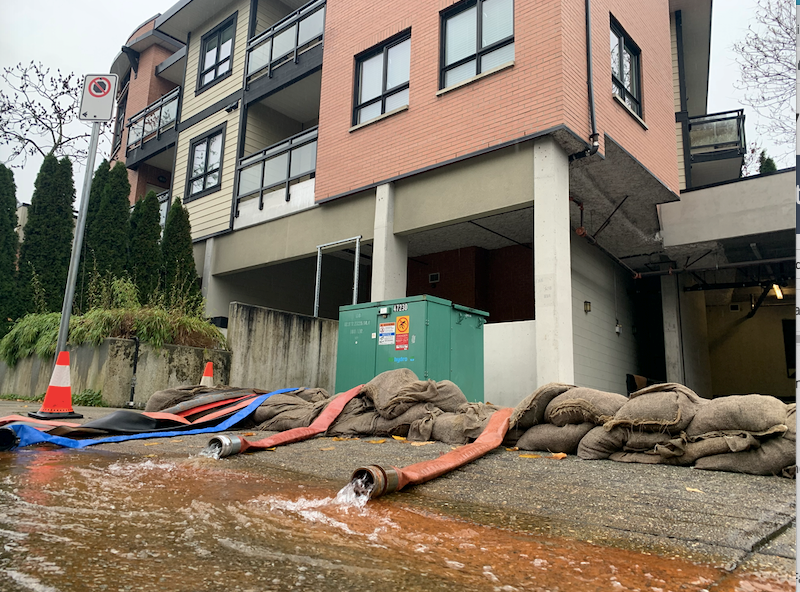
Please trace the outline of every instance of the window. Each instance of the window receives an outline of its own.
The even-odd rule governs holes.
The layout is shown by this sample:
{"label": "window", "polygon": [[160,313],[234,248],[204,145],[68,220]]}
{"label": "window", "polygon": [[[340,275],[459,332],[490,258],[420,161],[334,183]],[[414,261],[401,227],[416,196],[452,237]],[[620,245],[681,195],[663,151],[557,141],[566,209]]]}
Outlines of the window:
{"label": "window", "polygon": [[198,92],[203,90],[230,75],[232,71],[232,60],[233,42],[236,20],[235,15],[205,35],[201,41],[200,66],[197,87]]}
{"label": "window", "polygon": [[612,83],[612,92],[617,96],[638,116],[642,117],[640,76],[640,51],[638,47],[622,29],[612,17],[610,36]]}
{"label": "window", "polygon": [[458,5],[442,13],[442,36],[440,88],[447,88],[484,72],[513,60],[514,54],[513,0],[472,0]]}
{"label": "window", "polygon": [[352,125],[363,123],[402,106],[409,105],[410,33],[406,32],[394,38],[358,57],[356,61],[356,74],[355,105]]}
{"label": "window", "polygon": [[224,124],[191,141],[189,153],[189,171],[187,181],[186,202],[219,190],[221,182],[221,170],[225,124]]}

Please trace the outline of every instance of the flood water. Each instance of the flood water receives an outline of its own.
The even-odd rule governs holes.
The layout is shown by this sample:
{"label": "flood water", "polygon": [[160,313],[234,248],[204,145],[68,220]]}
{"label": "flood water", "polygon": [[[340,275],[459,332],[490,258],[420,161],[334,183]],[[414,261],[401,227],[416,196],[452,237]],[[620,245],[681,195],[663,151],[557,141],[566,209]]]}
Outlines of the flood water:
{"label": "flood water", "polygon": [[0,454],[0,589],[41,592],[96,591],[242,591],[299,590],[332,591],[452,590],[589,592],[599,590],[653,592],[703,591],[764,592],[795,589],[791,579],[763,574],[726,573],[711,566],[565,539],[548,538],[470,522],[404,503],[402,493],[361,504],[336,498],[338,489],[327,484],[317,485],[287,473],[257,474],[224,470],[224,462],[198,457],[179,460],[123,457],[99,452],[37,449]]}

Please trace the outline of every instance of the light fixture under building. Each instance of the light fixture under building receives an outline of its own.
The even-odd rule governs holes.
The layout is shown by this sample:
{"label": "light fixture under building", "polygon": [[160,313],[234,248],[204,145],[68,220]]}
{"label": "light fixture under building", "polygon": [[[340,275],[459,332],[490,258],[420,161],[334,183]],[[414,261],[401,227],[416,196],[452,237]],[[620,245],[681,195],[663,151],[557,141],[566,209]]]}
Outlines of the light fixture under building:
{"label": "light fixture under building", "polygon": [[584,312],[588,314],[590,311],[591,313],[591,302],[589,301],[584,301]]}
{"label": "light fixture under building", "polygon": [[779,285],[777,284],[773,284],[773,289],[777,298],[777,299],[782,300],[783,298],[783,294],[781,289]]}

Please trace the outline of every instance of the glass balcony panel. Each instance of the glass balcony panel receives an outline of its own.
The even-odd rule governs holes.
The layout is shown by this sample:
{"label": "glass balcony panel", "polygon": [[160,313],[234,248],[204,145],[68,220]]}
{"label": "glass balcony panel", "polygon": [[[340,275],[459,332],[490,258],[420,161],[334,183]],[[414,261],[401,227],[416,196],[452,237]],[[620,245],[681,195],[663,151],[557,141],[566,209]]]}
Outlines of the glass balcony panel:
{"label": "glass balcony panel", "polygon": [[269,61],[269,55],[272,42],[271,38],[270,38],[251,50],[249,55],[248,70],[248,75],[266,66]]}
{"label": "glass balcony panel", "polygon": [[264,173],[263,186],[269,186],[285,180],[287,174],[288,152],[264,161]]}
{"label": "glass balcony panel", "polygon": [[145,114],[144,121],[144,126],[143,133],[144,137],[150,136],[150,135],[155,133],[158,129],[159,117],[158,109]]}
{"label": "glass balcony panel", "polygon": [[260,162],[258,164],[248,167],[240,171],[239,186],[239,195],[245,195],[261,188],[261,172],[262,166]]}
{"label": "glass balcony panel", "polygon": [[690,139],[692,147],[710,146],[737,142],[739,138],[739,132],[736,118],[720,121],[698,122],[693,121],[691,125],[690,135]]}
{"label": "glass balcony panel", "polygon": [[163,106],[161,113],[160,126],[162,130],[174,123],[177,115],[178,99],[173,99]]}
{"label": "glass balcony panel", "polygon": [[290,171],[290,176],[293,177],[313,171],[316,165],[316,155],[317,143],[313,142],[297,148],[292,151]]}
{"label": "glass balcony panel", "polygon": [[143,119],[140,119],[131,125],[128,135],[128,146],[132,145],[140,141],[142,137],[143,125]]}
{"label": "glass balcony panel", "polygon": [[322,35],[324,28],[324,22],[325,8],[323,8],[310,15],[300,22],[299,35],[298,44],[301,46],[313,39]]}
{"label": "glass balcony panel", "polygon": [[295,33],[297,25],[295,24],[277,35],[273,39],[273,60],[274,60],[294,50],[295,46]]}

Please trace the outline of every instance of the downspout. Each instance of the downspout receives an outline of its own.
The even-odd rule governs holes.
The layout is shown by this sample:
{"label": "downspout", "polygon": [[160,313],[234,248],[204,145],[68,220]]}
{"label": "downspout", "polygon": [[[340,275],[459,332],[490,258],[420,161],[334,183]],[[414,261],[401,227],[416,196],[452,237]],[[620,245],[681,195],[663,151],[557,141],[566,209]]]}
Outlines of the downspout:
{"label": "downspout", "polygon": [[593,83],[591,19],[591,9],[590,0],[585,0],[586,40],[587,68],[587,81],[589,101],[591,128],[591,147],[579,152],[573,154],[569,156],[569,162],[594,155],[599,150],[599,135],[597,131]]}

